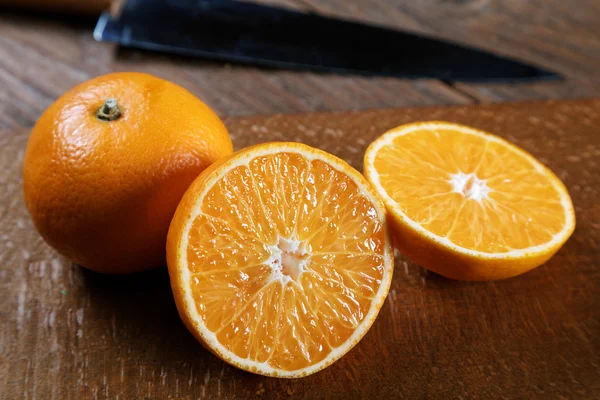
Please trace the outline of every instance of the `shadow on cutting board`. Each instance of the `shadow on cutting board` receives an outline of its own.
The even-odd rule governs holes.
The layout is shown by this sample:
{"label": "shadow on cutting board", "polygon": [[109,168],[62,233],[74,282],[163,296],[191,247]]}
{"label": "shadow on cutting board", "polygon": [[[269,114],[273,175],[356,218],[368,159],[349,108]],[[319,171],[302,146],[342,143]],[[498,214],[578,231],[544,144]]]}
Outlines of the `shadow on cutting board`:
{"label": "shadow on cutting board", "polygon": [[[216,383],[223,386],[245,382],[250,390],[266,378],[239,370],[225,363],[205,349],[191,334],[180,319],[172,294],[167,268],[127,275],[106,275],[93,272],[73,264],[74,272],[81,277],[83,293],[87,293],[88,297],[84,306],[86,315],[84,326],[85,334],[81,336],[86,342],[82,346],[88,350],[90,363],[111,362],[116,370],[121,367],[121,380],[135,382],[146,381],[154,385],[164,384],[168,386],[178,381],[183,385],[199,388]],[[210,381],[212,375],[216,382]]]}
{"label": "shadow on cutting board", "polygon": [[90,296],[89,312],[96,314],[93,319],[99,329],[109,331],[112,342],[118,347],[125,346],[130,350],[132,359],[153,360],[162,362],[214,358],[195,339],[188,331],[179,317],[171,290],[167,268],[127,275],[106,275],[93,272],[84,268],[80,268],[85,290]]}

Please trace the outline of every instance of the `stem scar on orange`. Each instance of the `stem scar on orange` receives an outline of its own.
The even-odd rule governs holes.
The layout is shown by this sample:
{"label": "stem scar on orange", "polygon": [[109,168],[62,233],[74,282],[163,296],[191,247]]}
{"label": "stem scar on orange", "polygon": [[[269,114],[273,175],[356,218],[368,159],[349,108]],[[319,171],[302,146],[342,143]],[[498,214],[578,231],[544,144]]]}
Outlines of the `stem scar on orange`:
{"label": "stem scar on orange", "polygon": [[168,81],[144,73],[115,73],[96,78],[77,86],[63,95],[42,114],[32,131],[24,158],[23,179],[25,202],[35,226],[45,240],[59,252],[85,267],[95,271],[109,273],[128,273],[157,267],[165,264],[165,243],[169,223],[184,192],[197,175],[215,161],[233,152],[232,142],[223,123],[210,108],[188,91]]}

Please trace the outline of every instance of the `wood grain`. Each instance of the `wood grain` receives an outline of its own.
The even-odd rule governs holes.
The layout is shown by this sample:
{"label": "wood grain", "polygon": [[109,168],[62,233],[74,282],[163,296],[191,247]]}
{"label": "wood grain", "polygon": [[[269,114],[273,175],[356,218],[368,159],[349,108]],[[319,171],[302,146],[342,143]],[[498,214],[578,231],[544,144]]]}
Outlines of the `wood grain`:
{"label": "wood grain", "polygon": [[[75,85],[94,76],[114,71],[133,70],[148,72],[181,84],[203,99],[220,114],[232,116],[315,111],[334,111],[441,104],[462,104],[476,102],[495,102],[513,100],[600,96],[600,24],[600,3],[596,0],[579,0],[576,7],[565,1],[534,0],[526,2],[518,0],[431,0],[422,1],[394,0],[260,0],[263,2],[398,28],[468,44],[533,63],[564,74],[566,81],[512,85],[506,84],[449,84],[435,80],[403,80],[388,78],[346,76],[262,69],[131,50],[121,50],[111,44],[95,42],[91,35],[95,22],[94,18],[29,13],[23,11],[1,10],[0,19],[0,105],[0,131],[32,126],[42,111],[58,96]],[[391,54],[389,58],[402,58],[405,54]]]}
{"label": "wood grain", "polygon": [[510,100],[600,96],[600,5],[599,1],[517,0],[260,0],[266,2],[395,27],[473,45],[564,73],[566,81],[523,84],[450,84],[434,80],[402,80],[270,70],[122,49],[92,40],[95,19],[0,9],[0,260],[0,399],[121,399],[278,398],[459,398],[600,399],[600,237],[598,187],[600,100],[532,103],[501,106],[431,108],[227,119],[237,147],[268,140],[300,140],[338,154],[360,169],[363,150],[371,139],[393,125],[421,119],[447,119],[494,131],[519,143],[550,166],[567,184],[575,203],[579,223],[573,237],[548,264],[519,278],[495,283],[469,284],[450,281],[427,272],[399,255],[392,290],[378,320],[362,342],[338,363],[313,377],[292,381],[262,378],[230,368],[201,348],[181,324],[174,306],[165,269],[127,277],[106,277],[85,271],[49,250],[33,229],[22,204],[20,170],[27,134],[43,110],[67,89],[91,77],[114,71],[133,70],[148,72],[179,83],[203,99],[220,114],[233,116],[314,111],[335,111],[442,104],[490,103]]}
{"label": "wood grain", "polygon": [[0,85],[5,88],[0,94],[0,130],[32,125],[44,109],[61,94],[75,85],[92,77],[114,71],[132,70],[150,73],[180,84],[200,97],[221,115],[239,115],[284,113],[443,104],[468,103],[470,99],[437,80],[406,81],[390,78],[373,78],[261,69],[247,66],[225,64],[127,49],[121,50],[111,44],[95,42],[91,36],[95,21],[61,16],[53,21],[38,15],[11,13],[7,16],[0,16]]}
{"label": "wood grain", "polygon": [[464,94],[470,94],[474,99],[486,102],[529,99],[597,96],[600,89],[600,77],[597,73],[600,63],[600,26],[597,22],[600,17],[600,2],[593,0],[578,1],[576,6],[569,2],[538,0],[525,1],[515,0],[436,0],[415,1],[395,0],[383,2],[376,0],[347,1],[343,0],[287,0],[288,4],[302,4],[304,9],[314,10],[329,15],[361,20],[442,38],[477,47],[544,67],[563,74],[567,79],[562,82],[542,82],[531,85],[473,84],[460,84],[453,86]]}
{"label": "wood grain", "polygon": [[22,202],[20,172],[28,129],[0,134],[0,294],[0,399],[179,399],[220,398],[392,399],[467,398],[488,399],[600,399],[600,216],[599,189],[600,139],[596,128],[600,125],[600,99],[497,105],[422,108],[283,116],[232,118],[226,121],[237,148],[270,140],[298,140],[336,154],[360,169],[364,150],[370,141],[390,127],[416,120],[439,119],[465,123],[495,132],[521,145],[553,169],[568,187],[576,208],[578,226],[571,240],[545,265],[522,276],[504,281],[485,283],[460,283],[429,273],[398,254],[392,288],[377,320],[365,338],[344,358],[320,373],[298,380],[280,380],[252,375],[228,366],[202,348],[187,331],[177,315],[165,269],[124,277],[105,276],[88,272],[51,251],[33,229]]}

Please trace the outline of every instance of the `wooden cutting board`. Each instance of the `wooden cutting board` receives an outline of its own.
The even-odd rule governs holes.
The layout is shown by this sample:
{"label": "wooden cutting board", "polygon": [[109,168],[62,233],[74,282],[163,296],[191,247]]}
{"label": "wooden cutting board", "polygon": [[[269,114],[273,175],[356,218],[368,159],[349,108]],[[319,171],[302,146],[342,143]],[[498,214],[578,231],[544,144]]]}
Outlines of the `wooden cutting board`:
{"label": "wooden cutting board", "polygon": [[22,201],[20,171],[28,130],[0,134],[0,295],[0,397],[4,399],[101,399],[298,398],[356,399],[433,398],[451,399],[458,398],[581,399],[600,398],[600,100],[584,100],[480,106],[444,107],[230,119],[226,121],[237,148],[272,140],[300,141],[334,153],[361,170],[363,153],[369,142],[387,129],[410,121],[438,119],[460,122],[497,133],[527,149],[557,173],[571,192],[577,213],[577,230],[561,251],[545,265],[525,275],[504,281],[485,283],[455,282],[428,272],[398,255],[392,288],[379,317],[365,338],[346,357],[318,374],[298,380],[281,380],[253,375],[228,366],[202,348],[181,324],[172,298],[166,269],[129,276],[104,276],[81,269],[47,247],[33,229]]}

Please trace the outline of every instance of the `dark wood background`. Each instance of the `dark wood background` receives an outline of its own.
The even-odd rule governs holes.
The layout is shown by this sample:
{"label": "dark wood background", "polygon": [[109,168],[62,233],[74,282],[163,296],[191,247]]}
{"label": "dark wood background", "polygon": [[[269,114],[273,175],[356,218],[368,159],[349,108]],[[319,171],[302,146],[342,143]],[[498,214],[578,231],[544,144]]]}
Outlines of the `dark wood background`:
{"label": "dark wood background", "polygon": [[501,134],[519,144],[550,166],[566,184],[573,198],[578,224],[573,236],[547,264],[518,278],[488,283],[460,283],[430,273],[398,254],[391,290],[376,322],[362,341],[340,361],[313,376],[297,380],[265,378],[230,367],[201,347],[181,323],[173,301],[166,269],[127,276],[108,276],[92,273],[70,263],[45,245],[32,226],[22,202],[20,172],[28,131],[23,129],[0,137],[0,241],[0,308],[2,323],[0,330],[0,399],[173,399],[224,398],[391,399],[395,398],[420,399],[600,399],[600,176],[597,172],[600,161],[600,100],[567,102],[423,108],[227,119],[226,123],[237,147],[273,140],[295,140],[323,148],[345,159],[360,170],[365,146],[381,132],[404,122],[432,119],[456,121]]}
{"label": "dark wood background", "polygon": [[515,85],[499,84],[449,84],[433,79],[407,80],[334,75],[261,69],[130,50],[120,50],[112,44],[94,42],[91,34],[95,23],[95,17],[66,18],[56,15],[26,13],[0,9],[0,131],[18,127],[30,127],[45,108],[67,89],[92,77],[114,71],[131,70],[148,72],[181,84],[199,96],[220,114],[230,116],[317,111],[360,109],[447,104],[483,103],[535,99],[600,96],[600,1],[596,0],[436,0],[272,0],[268,2],[304,10],[313,10],[328,15],[366,21],[426,34],[476,46],[538,65],[563,74],[567,79],[562,82],[541,82]]}
{"label": "dark wood background", "polygon": [[[600,100],[470,107],[474,104],[519,100],[600,96],[600,1],[568,1],[433,0],[417,1],[339,0],[289,0],[280,4],[413,30],[497,51],[563,73],[567,81],[518,85],[449,84],[435,80],[403,80],[268,70],[121,49],[91,39],[94,18],[70,17],[0,9],[0,285],[0,399],[91,399],[308,398],[457,398],[600,399],[600,213],[598,167],[600,163]],[[291,116],[226,118],[236,147],[269,140],[300,140],[338,154],[359,169],[366,144],[390,126],[421,119],[448,119],[492,130],[520,144],[550,166],[568,186],[575,203],[578,226],[571,240],[549,263],[521,277],[493,283],[459,283],[426,272],[399,255],[392,289],[378,320],[362,342],[338,363],[312,377],[290,381],[257,377],[226,365],[199,346],[178,319],[165,270],[123,277],[101,276],[77,267],[48,248],[33,229],[22,203],[20,169],[28,132],[41,112],[65,90],[91,77],[118,70],[145,71],[179,83],[202,98],[221,115],[229,116],[454,104],[459,106]]]}

